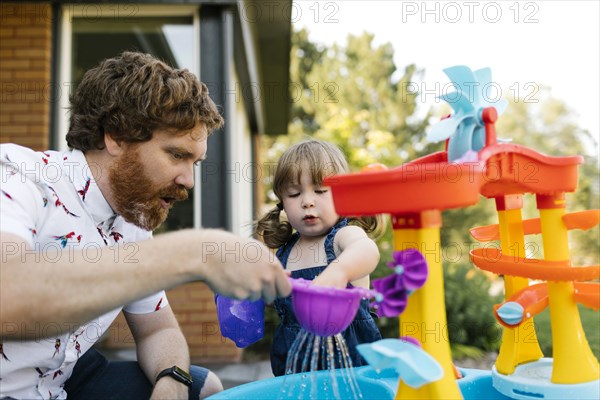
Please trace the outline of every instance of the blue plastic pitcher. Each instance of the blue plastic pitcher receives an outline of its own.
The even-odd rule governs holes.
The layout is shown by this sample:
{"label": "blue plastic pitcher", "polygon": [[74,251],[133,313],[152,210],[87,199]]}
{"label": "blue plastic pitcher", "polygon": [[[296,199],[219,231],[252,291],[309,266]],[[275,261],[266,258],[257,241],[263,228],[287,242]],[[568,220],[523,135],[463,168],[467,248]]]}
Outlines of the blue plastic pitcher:
{"label": "blue plastic pitcher", "polygon": [[244,300],[237,300],[216,294],[215,298],[220,329],[222,335],[234,341],[237,347],[242,348],[246,347],[259,340],[264,336],[264,302],[261,300],[254,301]]}

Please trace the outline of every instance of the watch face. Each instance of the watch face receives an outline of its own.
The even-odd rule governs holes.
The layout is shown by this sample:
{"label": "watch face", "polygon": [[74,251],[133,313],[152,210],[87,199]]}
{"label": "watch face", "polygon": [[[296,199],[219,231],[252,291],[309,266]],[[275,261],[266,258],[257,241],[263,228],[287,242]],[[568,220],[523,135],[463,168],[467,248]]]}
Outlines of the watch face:
{"label": "watch face", "polygon": [[159,373],[156,379],[156,382],[163,377],[169,376],[178,381],[190,387],[192,386],[193,382],[191,375],[187,372],[176,366],[163,370]]}
{"label": "watch face", "polygon": [[192,381],[191,376],[190,374],[180,368],[176,366],[174,366],[173,369],[173,373],[179,376],[183,379],[190,382]]}

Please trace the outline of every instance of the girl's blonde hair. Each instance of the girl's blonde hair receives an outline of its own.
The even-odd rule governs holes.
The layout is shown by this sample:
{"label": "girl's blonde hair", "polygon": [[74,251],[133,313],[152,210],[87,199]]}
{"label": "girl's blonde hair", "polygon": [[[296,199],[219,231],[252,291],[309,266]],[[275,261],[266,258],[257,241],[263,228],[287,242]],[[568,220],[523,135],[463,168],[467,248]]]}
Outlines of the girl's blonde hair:
{"label": "girl's blonde hair", "polygon": [[[299,183],[303,171],[308,170],[314,184],[320,185],[325,177],[341,174],[349,173],[350,169],[344,155],[338,147],[330,143],[314,139],[310,139],[294,145],[284,152],[278,162],[273,179],[273,191],[280,203],[257,221],[256,232],[269,248],[278,248],[287,242],[292,237],[293,229],[289,222],[280,218],[282,208],[281,203],[284,191],[291,185]],[[360,226],[368,234],[374,233],[379,236],[384,228],[381,217],[364,217],[356,218],[352,217],[348,219],[350,223]]]}

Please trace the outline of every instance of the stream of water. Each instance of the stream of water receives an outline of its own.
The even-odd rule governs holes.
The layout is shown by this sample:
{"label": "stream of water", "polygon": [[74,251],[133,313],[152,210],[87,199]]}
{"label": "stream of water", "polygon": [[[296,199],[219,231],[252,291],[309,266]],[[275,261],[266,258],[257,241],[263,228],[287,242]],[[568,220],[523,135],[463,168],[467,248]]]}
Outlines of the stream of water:
{"label": "stream of water", "polygon": [[[286,365],[286,376],[292,374],[302,374],[299,383],[289,383],[292,381],[285,378],[277,400],[304,399],[319,400],[352,399],[361,400],[363,397],[358,385],[347,346],[341,334],[330,337],[320,337],[302,329],[289,350]],[[329,374],[315,374],[322,370],[329,371]],[[339,368],[339,374],[334,373]]]}

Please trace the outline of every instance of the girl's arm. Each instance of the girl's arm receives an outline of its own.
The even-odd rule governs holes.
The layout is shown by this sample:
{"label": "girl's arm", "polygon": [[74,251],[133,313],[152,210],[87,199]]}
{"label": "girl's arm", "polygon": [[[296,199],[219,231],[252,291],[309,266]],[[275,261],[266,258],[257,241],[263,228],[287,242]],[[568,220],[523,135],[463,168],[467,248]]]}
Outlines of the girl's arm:
{"label": "girl's arm", "polygon": [[335,244],[339,250],[338,257],[314,280],[314,284],[321,286],[327,286],[341,288],[345,288],[348,283],[367,276],[374,271],[379,261],[380,257],[378,248],[374,241],[370,239],[360,227],[350,225],[339,230],[335,237]]}

